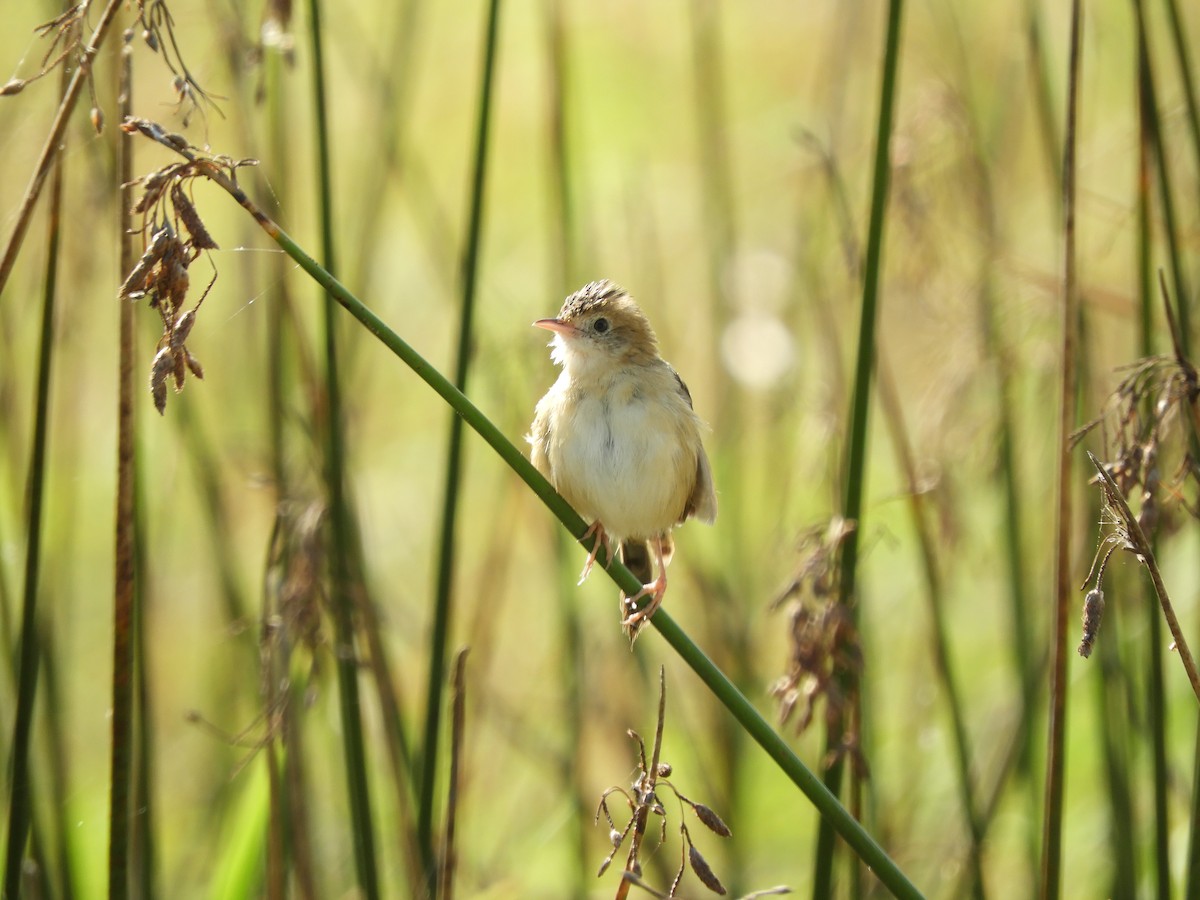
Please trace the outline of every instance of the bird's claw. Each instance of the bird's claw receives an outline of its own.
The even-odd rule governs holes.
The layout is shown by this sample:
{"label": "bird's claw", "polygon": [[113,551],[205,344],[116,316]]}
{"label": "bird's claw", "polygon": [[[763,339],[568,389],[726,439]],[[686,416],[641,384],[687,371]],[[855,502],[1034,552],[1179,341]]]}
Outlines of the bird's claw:
{"label": "bird's claw", "polygon": [[[666,580],[664,570],[655,582],[643,585],[640,591],[632,597],[621,594],[622,611],[626,613],[623,618],[621,624],[632,641],[661,605],[666,591]],[[637,604],[640,599],[649,596],[649,601],[639,609]]]}
{"label": "bird's claw", "polygon": [[580,574],[577,584],[581,586],[588,576],[598,557],[599,551],[603,548],[606,553],[605,568],[611,562],[613,555],[610,545],[608,536],[601,522],[598,520],[593,522],[579,539],[580,543],[586,542],[589,537],[595,536],[595,540]]}

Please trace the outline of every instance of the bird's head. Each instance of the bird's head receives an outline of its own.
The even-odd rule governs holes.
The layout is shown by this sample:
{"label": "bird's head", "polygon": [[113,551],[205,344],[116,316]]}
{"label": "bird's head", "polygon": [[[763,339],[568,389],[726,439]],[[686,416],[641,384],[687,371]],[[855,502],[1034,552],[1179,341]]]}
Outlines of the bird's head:
{"label": "bird's head", "polygon": [[647,362],[657,357],[657,341],[649,322],[636,303],[623,288],[607,280],[589,283],[566,299],[557,317],[537,320],[534,325],[554,332],[555,336],[551,344],[553,360],[566,368],[581,369]]}

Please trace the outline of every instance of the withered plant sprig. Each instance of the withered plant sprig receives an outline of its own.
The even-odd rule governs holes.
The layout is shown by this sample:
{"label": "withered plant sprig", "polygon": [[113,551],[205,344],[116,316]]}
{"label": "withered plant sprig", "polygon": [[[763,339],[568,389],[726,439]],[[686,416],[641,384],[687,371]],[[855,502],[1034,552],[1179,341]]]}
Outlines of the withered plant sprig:
{"label": "withered plant sprig", "polygon": [[[1109,398],[1106,411],[1071,435],[1072,445],[1077,445],[1082,438],[1099,428],[1104,434],[1104,444],[1113,448],[1105,467],[1123,496],[1130,496],[1136,489],[1142,492],[1140,519],[1145,530],[1153,533],[1160,523],[1161,505],[1165,498],[1162,492],[1161,463],[1165,441],[1182,412],[1186,420],[1194,421],[1198,387],[1196,371],[1184,357],[1163,355],[1144,358],[1124,368],[1126,374]],[[1186,448],[1169,482],[1176,488],[1189,480],[1196,483],[1200,478],[1196,460]],[[1170,494],[1195,516],[1197,512],[1176,489]],[[1110,420],[1113,434],[1108,434]]]}
{"label": "withered plant sprig", "polygon": [[0,261],[0,294],[2,294],[28,229],[33,209],[49,174],[54,160],[61,146],[67,123],[85,83],[90,83],[91,65],[106,34],[123,2],[119,0],[108,0],[89,41],[79,54],[78,65],[64,92],[35,169],[15,217],[15,225]]}
{"label": "withered plant sprig", "polygon": [[[49,42],[37,72],[28,78],[13,77],[0,87],[0,97],[9,97],[19,94],[37,80],[45,77],[78,53],[83,44],[83,24],[92,0],[83,0],[33,29],[39,37],[49,37]],[[85,67],[83,75],[91,86],[91,69]],[[80,65],[84,65],[85,59],[80,61]]]}
{"label": "withered plant sprig", "polygon": [[205,105],[211,107],[223,116],[212,95],[206,92],[194,77],[185,63],[176,38],[174,19],[165,0],[137,0],[138,20],[142,27],[141,37],[150,49],[161,54],[163,61],[174,76],[173,86],[177,96],[182,125],[186,128],[193,113],[199,113],[203,120]]}
{"label": "withered plant sprig", "polygon": [[[661,760],[662,739],[665,720],[665,671],[660,666],[660,691],[657,725],[651,758],[647,763],[645,742],[637,732],[630,730],[626,733],[637,743],[639,753],[637,774],[629,790],[619,786],[610,787],[603,792],[594,819],[597,825],[602,815],[608,825],[612,849],[599,868],[598,877],[605,873],[626,839],[630,838],[623,879],[616,895],[619,900],[627,895],[630,883],[645,887],[641,882],[642,868],[640,856],[650,814],[660,818],[659,845],[666,841],[667,813],[657,794],[663,788],[670,789],[682,807],[690,807],[702,824],[721,837],[731,837],[731,830],[711,808],[686,797],[668,780],[673,771],[671,765]],[[658,896],[675,897],[686,869],[689,865],[700,881],[710,890],[724,896],[726,890],[692,840],[686,824],[681,818],[679,826],[681,841],[681,862],[667,892]],[[608,805],[609,797],[621,795],[630,811],[630,818],[623,828],[617,828]]]}
{"label": "withered plant sprig", "polygon": [[[1196,697],[1200,701],[1200,680],[1195,663],[1167,592],[1153,550],[1138,519],[1132,512],[1116,482],[1096,456],[1089,451],[1087,455],[1097,471],[1103,493],[1103,506],[1108,511],[1106,518],[1115,530],[1103,539],[1100,546],[1110,543],[1132,552],[1147,569],[1180,658]],[[1099,581],[1103,576],[1104,566],[1102,562],[1095,590],[1102,591]],[[1095,625],[1098,629],[1098,612]]]}
{"label": "withered plant sprig", "polygon": [[[49,38],[49,43],[42,58],[38,72],[26,78],[14,77],[0,88],[0,97],[16,95],[33,83],[54,71],[79,51],[82,44],[82,27],[92,0],[83,1],[70,7],[54,18],[36,27],[35,32],[40,38]],[[91,83],[91,75],[89,70],[83,74]]]}
{"label": "withered plant sprig", "polygon": [[[1160,270],[1159,278],[1164,310],[1173,346],[1173,354],[1144,358],[1125,368],[1127,373],[1109,398],[1105,411],[1071,436],[1072,446],[1098,427],[1105,431],[1110,417],[1115,429],[1113,450],[1105,467],[1123,497],[1129,497],[1137,490],[1142,491],[1138,520],[1143,530],[1152,536],[1161,525],[1164,501],[1177,501],[1192,517],[1200,518],[1200,504],[1189,502],[1182,488],[1190,482],[1194,492],[1200,488],[1200,462],[1197,458],[1197,449],[1200,445],[1200,374],[1184,352],[1180,333],[1163,275]],[[1167,439],[1174,433],[1182,436],[1179,461],[1169,481],[1169,491],[1164,491],[1161,470]],[[1105,434],[1105,448],[1110,444]]]}
{"label": "withered plant sprig", "polygon": [[186,346],[199,309],[216,280],[216,267],[206,288],[191,309],[185,309],[190,283],[189,267],[203,253],[217,248],[189,193],[193,179],[211,179],[214,167],[236,184],[236,169],[254,162],[207,155],[193,149],[182,135],[165,132],[160,126],[146,120],[130,118],[121,126],[127,133],[142,133],[184,155],[185,161],[171,163],[134,182],[143,189],[131,212],[142,217],[139,231],[143,239],[144,252],[123,283],[118,296],[123,300],[134,301],[146,297],[151,308],[159,312],[164,328],[151,368],[150,390],[160,415],[165,410],[167,377],[173,376],[176,393],[182,390],[188,372],[203,379],[203,367]]}
{"label": "withered plant sprig", "polygon": [[[1084,585],[1095,584],[1085,597],[1083,613],[1083,636],[1077,652],[1086,658],[1092,653],[1105,605],[1103,581],[1108,561],[1117,549],[1130,549],[1148,566],[1169,622],[1173,620],[1154,560],[1150,539],[1166,525],[1169,510],[1176,505],[1200,519],[1200,508],[1194,496],[1200,484],[1200,470],[1196,453],[1199,417],[1197,407],[1200,396],[1200,376],[1184,352],[1179,330],[1164,279],[1160,271],[1160,289],[1173,346],[1173,354],[1147,357],[1124,368],[1125,375],[1109,398],[1102,413],[1071,436],[1072,447],[1094,430],[1101,429],[1108,462],[1100,463],[1090,451],[1088,455],[1100,473],[1095,479],[1105,493],[1099,545]],[[1166,485],[1162,476],[1163,457],[1171,452],[1180,459]],[[1132,516],[1127,498],[1138,495],[1138,514]],[[1183,447],[1171,450],[1167,439],[1175,434]],[[1110,421],[1112,429],[1111,452],[1108,431]]]}
{"label": "withered plant sprig", "polygon": [[839,548],[854,528],[854,523],[838,517],[826,528],[810,530],[801,537],[799,545],[801,560],[791,581],[772,604],[773,609],[786,605],[789,613],[789,657],[787,670],[773,685],[771,692],[779,701],[779,719],[785,724],[795,716],[795,731],[801,734],[811,725],[818,700],[824,699],[826,724],[842,722],[840,743],[830,749],[825,762],[826,767],[846,756],[850,757],[860,777],[867,775],[867,765],[859,745],[856,717],[857,701],[843,686],[858,684],[858,678],[843,679],[842,673],[861,674],[863,663],[861,644],[853,619],[839,599]]}

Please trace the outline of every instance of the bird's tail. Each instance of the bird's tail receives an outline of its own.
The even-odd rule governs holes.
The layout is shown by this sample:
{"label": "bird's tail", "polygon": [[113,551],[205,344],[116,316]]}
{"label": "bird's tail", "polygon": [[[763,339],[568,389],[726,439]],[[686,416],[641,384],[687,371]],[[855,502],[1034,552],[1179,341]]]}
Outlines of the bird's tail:
{"label": "bird's tail", "polygon": [[644,584],[649,583],[652,579],[652,560],[649,546],[645,540],[629,540],[622,543],[621,548],[622,560],[627,568]]}
{"label": "bird's tail", "polygon": [[[637,576],[643,584],[649,584],[653,579],[653,556],[649,542],[645,540],[625,540],[621,546],[621,556],[626,567]],[[674,550],[673,539],[669,533],[650,540],[658,540],[662,553],[663,565],[670,563]]]}

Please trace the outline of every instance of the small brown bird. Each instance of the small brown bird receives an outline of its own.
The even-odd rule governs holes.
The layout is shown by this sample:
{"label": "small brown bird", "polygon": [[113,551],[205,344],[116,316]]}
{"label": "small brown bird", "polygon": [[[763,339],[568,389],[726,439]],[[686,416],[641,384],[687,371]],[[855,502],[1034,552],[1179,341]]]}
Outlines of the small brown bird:
{"label": "small brown bird", "polygon": [[[693,516],[710,525],[716,518],[717,504],[710,465],[701,442],[701,421],[694,412],[689,390],[672,367],[659,356],[655,334],[642,311],[624,290],[608,280],[589,283],[566,299],[557,317],[538,320],[534,325],[554,332],[551,357],[564,371],[537,405],[529,437],[532,463],[591,525],[585,535],[598,538],[580,576],[581,583],[590,570],[599,548],[620,544],[622,559],[646,584],[632,599],[622,596],[624,624],[634,635],[661,604],[667,585],[666,568],[673,554],[672,527]],[[651,582],[650,554],[657,561],[658,577]],[[640,611],[635,603],[646,595],[651,599]]]}

